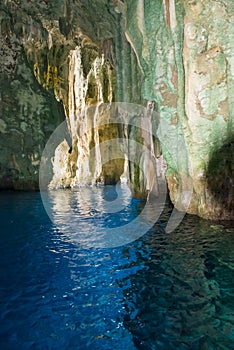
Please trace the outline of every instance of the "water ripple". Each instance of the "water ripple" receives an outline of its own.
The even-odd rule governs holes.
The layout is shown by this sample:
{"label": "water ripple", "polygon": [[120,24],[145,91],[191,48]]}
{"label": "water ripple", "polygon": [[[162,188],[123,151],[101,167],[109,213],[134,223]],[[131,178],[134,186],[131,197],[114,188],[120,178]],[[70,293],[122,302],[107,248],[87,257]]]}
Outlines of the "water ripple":
{"label": "water ripple", "polygon": [[[172,233],[166,234],[164,230],[170,214],[170,206],[166,207],[157,224],[142,238],[128,245],[112,249],[88,249],[75,244],[68,233],[62,233],[50,223],[42,205],[39,194],[33,193],[14,194],[9,192],[0,196],[1,241],[0,252],[0,270],[1,274],[0,297],[0,349],[44,349],[115,350],[192,349],[231,349],[234,342],[234,309],[233,305],[234,291],[234,241],[233,228],[220,225],[191,216],[186,216],[179,228]],[[131,219],[141,207],[140,206],[129,204],[122,219]],[[93,213],[94,218],[97,214],[103,225],[113,225],[105,214]],[[85,227],[86,220],[91,220],[89,210],[84,208],[82,218]]]}

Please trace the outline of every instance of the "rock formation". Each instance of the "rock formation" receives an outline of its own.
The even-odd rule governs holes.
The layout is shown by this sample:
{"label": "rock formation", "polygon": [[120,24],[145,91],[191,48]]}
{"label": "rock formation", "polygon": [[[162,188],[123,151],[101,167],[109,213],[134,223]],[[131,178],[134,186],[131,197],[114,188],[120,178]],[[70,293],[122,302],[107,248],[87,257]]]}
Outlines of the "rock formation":
{"label": "rock formation", "polygon": [[[234,36],[233,32],[234,6],[231,0],[205,0],[189,1],[167,0],[97,0],[93,1],[75,0],[42,1],[38,4],[32,0],[4,0],[0,6],[1,30],[1,58],[0,173],[0,189],[37,189],[40,158],[49,136],[63,120],[67,121],[71,139],[71,144],[64,140],[57,146],[53,159],[54,176],[50,187],[65,187],[100,182],[108,184],[117,182],[124,171],[128,175],[132,191],[135,196],[146,196],[149,190],[157,193],[156,164],[162,161],[161,151],[167,164],[166,176],[172,202],[179,210],[187,206],[187,211],[205,218],[220,219],[233,219],[233,163],[233,148]],[[127,130],[116,123],[110,123],[107,105],[113,102],[126,102],[145,106],[148,134],[132,124]],[[137,165],[127,161],[129,153],[128,138],[137,140],[135,152],[139,157],[140,171]],[[115,146],[116,155],[112,154],[105,141],[118,138],[124,141]],[[154,110],[149,117],[149,106],[153,106]],[[144,149],[150,150],[151,157]],[[144,167],[146,176],[141,174]],[[104,164],[103,159],[109,160]]]}
{"label": "rock formation", "polygon": [[234,196],[233,187],[233,133],[234,129],[233,120],[233,60],[234,44],[232,28],[234,16],[234,7],[232,1],[178,1],[174,0],[154,1],[140,1],[127,1],[124,8],[125,28],[126,36],[137,54],[138,60],[144,74],[144,80],[142,88],[142,99],[152,100],[156,102],[163,128],[159,136],[162,146],[163,154],[167,162],[167,179],[172,201],[179,209],[184,200],[182,197],[187,190],[192,188],[192,197],[187,212],[208,218],[219,219],[233,218],[233,200]]}

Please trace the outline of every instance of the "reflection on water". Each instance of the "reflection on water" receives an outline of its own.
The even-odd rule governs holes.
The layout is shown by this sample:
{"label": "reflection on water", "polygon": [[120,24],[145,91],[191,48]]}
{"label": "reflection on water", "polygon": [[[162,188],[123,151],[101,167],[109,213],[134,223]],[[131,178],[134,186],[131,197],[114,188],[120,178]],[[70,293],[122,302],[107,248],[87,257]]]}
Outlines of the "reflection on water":
{"label": "reflection on water", "polygon": [[140,259],[144,261],[145,269],[139,274],[130,277],[131,285],[127,279],[120,282],[127,296],[128,304],[128,314],[125,318],[124,325],[134,336],[134,343],[141,349],[232,349],[234,337],[234,308],[233,304],[234,296],[234,244],[233,229],[217,225],[211,225],[207,222],[188,216],[179,229],[170,235],[156,234],[154,229],[148,236],[147,242],[143,249],[151,252]]}
{"label": "reflection on water", "polygon": [[130,190],[126,184],[117,184],[117,186],[92,187],[88,188],[80,188],[72,190],[63,190],[44,192],[42,194],[43,202],[49,216],[58,229],[70,237],[70,239],[77,244],[81,244],[87,248],[96,247],[102,248],[115,247],[130,243],[142,236],[152,227],[159,217],[163,209],[166,195],[166,191],[160,194],[158,198],[154,198],[146,202],[132,198]]}
{"label": "reflection on water", "polygon": [[[0,200],[1,237],[0,254],[0,349],[44,349],[115,350],[192,349],[232,349],[234,338],[234,308],[233,304],[234,290],[234,229],[190,216],[186,216],[178,229],[171,233],[165,233],[165,227],[172,210],[167,206],[155,226],[145,235],[137,240],[121,247],[104,249],[93,247],[89,249],[83,245],[75,242],[69,232],[60,231],[51,223],[45,212],[38,193],[1,193]],[[94,192],[90,193],[89,188],[82,191],[82,206],[77,199],[77,193],[70,197],[63,190],[54,202],[57,211],[67,212],[69,219],[71,206],[83,221],[82,228],[88,227],[87,222],[92,222],[92,227],[114,225],[109,216],[101,207],[102,196],[111,203],[111,199],[116,199],[115,189],[109,187],[96,200]],[[119,224],[125,219],[131,222],[141,209],[141,203],[126,197],[126,204],[119,214]],[[94,198],[96,202],[96,209],[90,207]]]}

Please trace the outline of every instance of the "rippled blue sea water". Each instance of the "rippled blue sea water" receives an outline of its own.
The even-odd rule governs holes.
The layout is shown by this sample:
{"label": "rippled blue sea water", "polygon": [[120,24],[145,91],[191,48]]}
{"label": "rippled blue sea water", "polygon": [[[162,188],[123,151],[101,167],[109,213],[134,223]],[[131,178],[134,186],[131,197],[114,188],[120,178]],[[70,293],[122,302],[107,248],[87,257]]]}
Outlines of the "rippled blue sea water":
{"label": "rippled blue sea water", "polygon": [[[51,198],[56,218],[53,224],[47,215],[39,193],[23,193],[1,192],[0,197],[0,340],[0,349],[6,350],[35,349],[123,350],[184,349],[201,350],[234,349],[234,231],[231,225],[222,225],[187,215],[178,228],[171,233],[165,233],[164,229],[172,209],[167,205],[158,221],[150,231],[137,240],[121,247],[111,248],[102,248],[88,247],[63,228],[63,221],[73,212],[74,220],[81,221],[79,236],[84,232],[86,239],[95,234],[95,228],[102,227],[124,226],[138,215],[144,204],[140,201],[126,198],[125,206],[120,212],[107,214],[93,209],[91,189],[77,191],[74,202],[74,192],[67,190],[54,192]],[[116,196],[114,188],[108,187],[109,204]],[[95,197],[103,197],[104,188],[96,188]],[[92,226],[93,232],[86,234]]]}

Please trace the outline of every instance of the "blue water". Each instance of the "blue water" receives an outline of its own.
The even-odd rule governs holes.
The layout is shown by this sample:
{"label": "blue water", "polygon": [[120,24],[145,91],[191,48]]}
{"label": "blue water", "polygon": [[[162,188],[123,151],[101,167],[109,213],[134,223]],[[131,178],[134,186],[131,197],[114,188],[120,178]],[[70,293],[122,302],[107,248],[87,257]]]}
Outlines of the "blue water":
{"label": "blue water", "polygon": [[[73,239],[68,230],[61,229],[50,221],[43,206],[39,193],[9,193],[0,193],[0,235],[1,239],[0,252],[0,349],[67,349],[114,350],[193,349],[234,349],[234,231],[231,225],[220,225],[191,216],[186,216],[178,228],[172,233],[165,233],[164,228],[171,212],[171,207],[167,206],[156,225],[146,234],[137,240],[124,246],[113,248],[89,248]],[[106,224],[107,228],[117,224],[122,226],[124,220],[132,221],[142,208],[142,202],[135,200],[128,201],[121,215],[113,213],[113,221],[110,216],[97,214],[87,204],[82,213],[80,207],[88,195],[87,191],[77,192],[77,202],[67,200],[75,215],[80,215],[85,230],[92,216],[96,226]],[[53,193],[54,208],[61,208],[61,196]],[[57,222],[61,225],[68,211],[66,205],[63,213],[58,212]],[[115,198],[115,191],[109,188],[109,202]],[[66,198],[71,199],[72,191],[64,191]],[[104,189],[100,187],[97,191],[102,198]]]}

